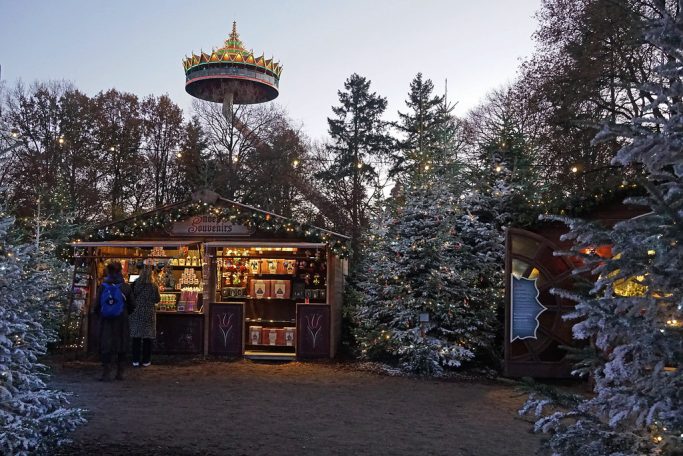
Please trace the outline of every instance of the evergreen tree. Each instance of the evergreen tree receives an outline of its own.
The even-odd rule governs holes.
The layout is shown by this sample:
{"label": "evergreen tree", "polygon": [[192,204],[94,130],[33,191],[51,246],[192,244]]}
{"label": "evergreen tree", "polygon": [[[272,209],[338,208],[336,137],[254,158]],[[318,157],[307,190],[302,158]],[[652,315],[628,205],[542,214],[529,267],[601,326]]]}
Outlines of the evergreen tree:
{"label": "evergreen tree", "polygon": [[[476,215],[457,207],[455,199],[444,179],[435,175],[431,182],[420,181],[406,188],[403,204],[390,216],[379,220],[370,240],[374,246],[362,263],[357,286],[363,302],[356,311],[357,326],[356,339],[365,358],[397,362],[406,371],[435,375],[443,374],[444,367],[457,367],[489,348],[494,332],[496,306],[500,298],[500,289],[490,285],[499,276],[502,247],[501,237],[491,224],[480,221]],[[420,322],[421,313],[429,316],[429,322]]]}
{"label": "evergreen tree", "polygon": [[547,184],[541,176],[534,145],[525,130],[525,120],[516,103],[517,92],[512,88],[495,91],[487,96],[486,103],[469,113],[468,126],[470,137],[471,161],[477,165],[469,171],[468,180],[476,187],[478,192],[498,199],[498,211],[506,216],[505,223],[527,224],[535,220],[539,212],[543,212],[544,201],[547,197]]}
{"label": "evergreen tree", "polygon": [[335,118],[328,118],[329,132],[331,141],[327,148],[332,160],[331,165],[317,176],[324,181],[334,182],[337,187],[343,190],[344,209],[349,219],[348,231],[351,236],[353,251],[357,253],[362,232],[369,224],[369,210],[372,204],[374,186],[378,176],[375,162],[388,153],[392,141],[386,131],[386,125],[382,118],[387,106],[387,99],[370,91],[370,80],[353,73],[344,83],[344,91],[338,91],[340,105],[332,108]]}
{"label": "evergreen tree", "polygon": [[49,309],[55,304],[54,281],[50,270],[41,268],[32,246],[13,247],[7,240],[7,232],[14,220],[3,216],[0,220],[0,326],[0,429],[0,451],[4,454],[22,455],[47,453],[52,447],[66,442],[65,434],[84,422],[81,409],[70,409],[64,393],[48,389],[45,382],[48,376],[46,366],[39,363],[38,358],[46,353],[46,345],[54,339],[55,333],[44,326],[51,313]]}
{"label": "evergreen tree", "polygon": [[[593,340],[599,355],[588,370],[595,382],[594,396],[581,400],[568,410],[551,413],[537,420],[536,429],[553,433],[549,443],[556,455],[678,455],[683,453],[683,251],[683,109],[683,14],[668,11],[663,1],[654,4],[656,16],[647,27],[646,41],[660,50],[664,57],[651,82],[641,89],[652,101],[641,116],[628,123],[608,126],[598,137],[598,141],[621,140],[624,144],[613,160],[614,164],[642,168],[647,176],[643,183],[648,195],[629,201],[644,206],[645,214],[622,222],[609,229],[576,220],[566,220],[572,231],[565,237],[576,242],[571,254],[582,257],[585,265],[578,272],[590,271],[598,278],[588,295],[559,291],[577,302],[576,311],[567,318],[580,320],[573,328],[575,338]],[[534,394],[522,412],[534,410],[540,415],[550,399]],[[601,258],[593,253],[596,246],[611,245],[612,258]]]}
{"label": "evergreen tree", "polygon": [[394,154],[393,161],[392,174],[402,176],[413,174],[413,169],[428,170],[436,165],[443,165],[445,160],[451,159],[453,155],[446,146],[454,144],[452,140],[456,126],[452,114],[453,106],[447,104],[444,96],[433,95],[434,85],[430,79],[423,80],[422,74],[418,73],[411,83],[408,98],[405,102],[409,110],[406,114],[399,112],[399,121],[395,124],[399,131],[404,134],[404,139],[398,141],[398,153]]}

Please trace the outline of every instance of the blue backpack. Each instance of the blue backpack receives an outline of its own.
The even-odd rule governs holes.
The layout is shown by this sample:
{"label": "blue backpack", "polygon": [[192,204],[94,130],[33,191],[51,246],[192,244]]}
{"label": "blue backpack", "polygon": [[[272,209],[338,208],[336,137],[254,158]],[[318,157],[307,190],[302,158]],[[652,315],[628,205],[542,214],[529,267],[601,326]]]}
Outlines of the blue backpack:
{"label": "blue backpack", "polygon": [[103,288],[100,299],[100,306],[101,316],[105,318],[111,318],[120,316],[123,312],[125,307],[125,297],[122,292],[120,284],[110,284],[106,282],[102,284]]}

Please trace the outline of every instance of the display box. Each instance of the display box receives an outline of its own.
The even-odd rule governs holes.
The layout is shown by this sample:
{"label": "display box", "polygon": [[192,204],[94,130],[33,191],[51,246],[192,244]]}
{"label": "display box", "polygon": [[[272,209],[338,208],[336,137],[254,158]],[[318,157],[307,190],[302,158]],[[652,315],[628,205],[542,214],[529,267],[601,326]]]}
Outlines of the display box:
{"label": "display box", "polygon": [[286,337],[284,328],[277,328],[276,331],[276,345],[281,346],[285,346],[286,344]]}
{"label": "display box", "polygon": [[251,283],[250,296],[259,299],[263,299],[271,297],[270,285],[270,281],[266,280],[252,280]]}
{"label": "display box", "polygon": [[260,265],[261,264],[260,260],[256,259],[250,259],[248,263],[248,267],[250,274],[258,274],[261,272]]}
{"label": "display box", "polygon": [[261,345],[269,345],[273,346],[277,345],[277,328],[262,328],[261,333],[261,341],[262,339]]}
{"label": "display box", "polygon": [[296,327],[285,327],[284,329],[283,327],[284,335],[284,345],[287,346],[294,346],[295,344],[296,331]]}
{"label": "display box", "polygon": [[278,270],[277,274],[281,274],[296,275],[296,264],[297,264],[296,260],[278,260],[277,270]]}
{"label": "display box", "polygon": [[291,295],[291,288],[290,281],[286,280],[272,280],[271,283],[271,297],[277,299],[289,299]]}
{"label": "display box", "polygon": [[305,297],[305,283],[300,281],[294,281],[296,282],[292,282],[292,298],[296,300],[303,300]]}
{"label": "display box", "polygon": [[249,326],[249,343],[253,345],[259,345],[261,344],[262,336],[262,326]]}
{"label": "display box", "polygon": [[270,259],[262,259],[260,265],[260,274],[278,274],[278,263],[283,261],[282,260]]}

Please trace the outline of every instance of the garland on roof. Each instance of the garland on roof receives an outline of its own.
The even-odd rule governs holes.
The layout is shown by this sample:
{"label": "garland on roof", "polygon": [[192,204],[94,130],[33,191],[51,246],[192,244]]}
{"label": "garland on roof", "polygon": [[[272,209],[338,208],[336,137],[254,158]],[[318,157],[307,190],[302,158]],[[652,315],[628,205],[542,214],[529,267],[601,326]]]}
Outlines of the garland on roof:
{"label": "garland on roof", "polygon": [[348,241],[339,238],[327,231],[304,223],[295,221],[273,214],[251,210],[237,205],[232,205],[228,207],[215,205],[207,203],[194,203],[187,206],[179,207],[147,213],[102,227],[82,236],[79,240],[96,241],[102,241],[134,237],[150,230],[157,229],[163,229],[174,223],[192,216],[203,215],[214,215],[218,221],[244,225],[251,229],[278,234],[296,234],[312,242],[319,242],[327,244],[331,251],[341,258],[347,258],[349,254]]}

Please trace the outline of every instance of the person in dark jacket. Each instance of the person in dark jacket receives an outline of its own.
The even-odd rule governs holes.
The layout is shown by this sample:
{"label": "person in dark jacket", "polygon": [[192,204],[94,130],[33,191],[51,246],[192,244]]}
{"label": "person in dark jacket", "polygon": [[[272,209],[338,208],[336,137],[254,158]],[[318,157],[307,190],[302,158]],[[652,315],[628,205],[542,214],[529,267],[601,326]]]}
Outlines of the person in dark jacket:
{"label": "person in dark jacket", "polygon": [[120,262],[112,262],[107,265],[105,283],[119,286],[125,302],[125,309],[121,314],[115,317],[102,317],[101,302],[101,296],[105,289],[104,285],[100,285],[97,292],[95,311],[100,317],[100,351],[103,370],[100,380],[105,381],[110,380],[113,362],[117,362],[116,379],[123,380],[123,376],[127,353],[130,346],[129,314],[133,312],[135,305],[131,287],[124,280],[122,274],[122,266]]}
{"label": "person in dark jacket", "polygon": [[156,338],[156,313],[155,306],[160,300],[160,295],[158,286],[154,283],[153,276],[153,270],[146,266],[132,286],[135,303],[135,309],[130,317],[130,323],[131,335],[133,343],[132,351],[133,355],[133,366],[138,367],[142,361],[142,366],[149,366],[151,363],[151,352],[152,340]]}

